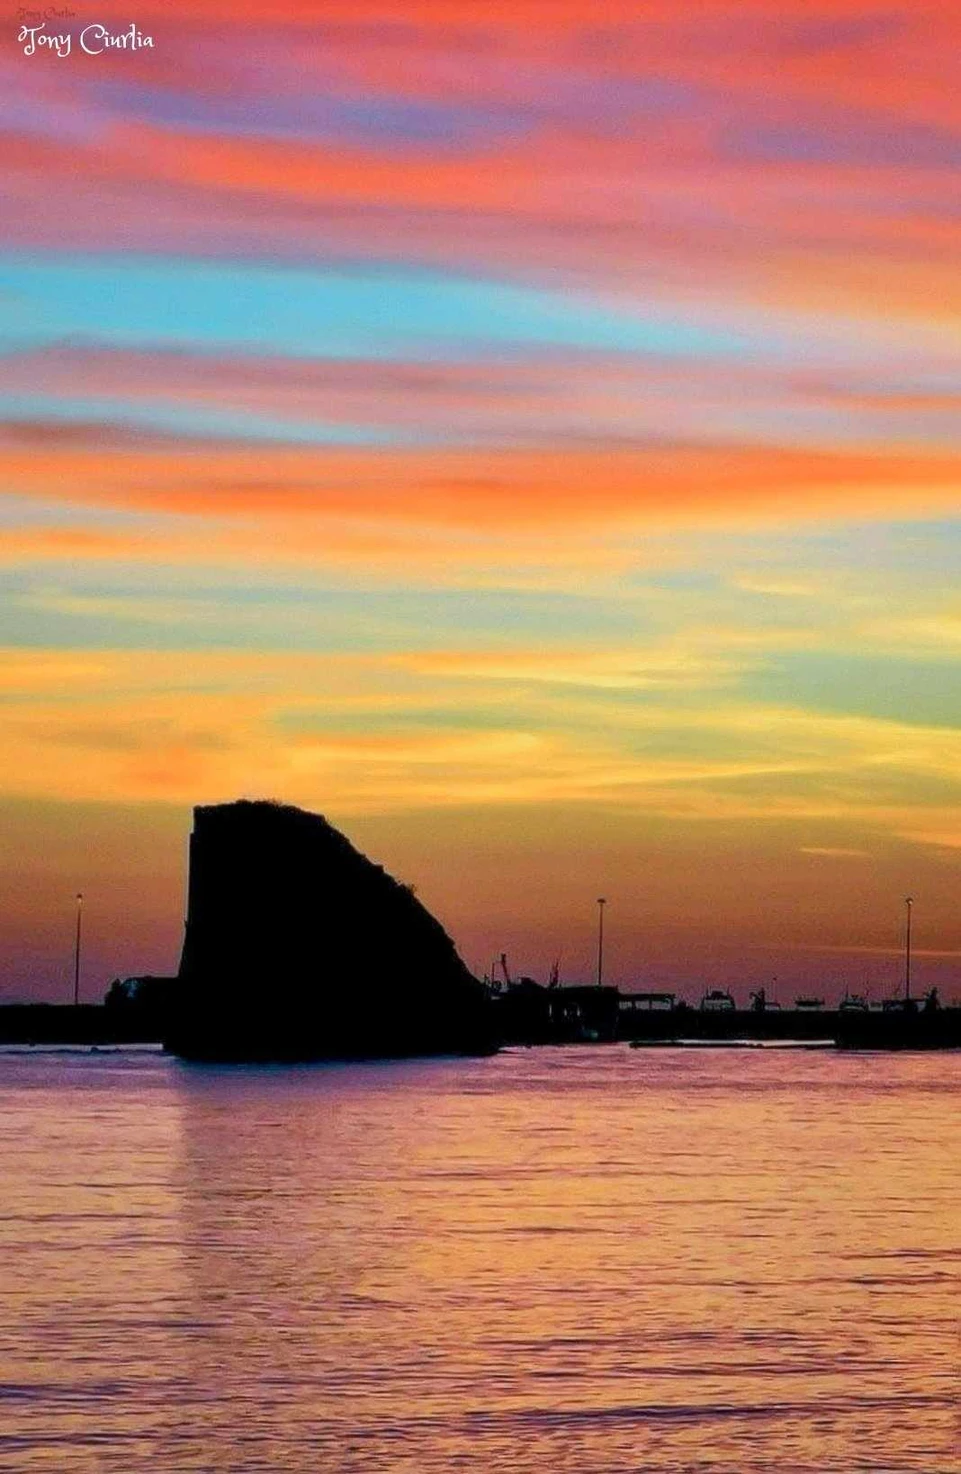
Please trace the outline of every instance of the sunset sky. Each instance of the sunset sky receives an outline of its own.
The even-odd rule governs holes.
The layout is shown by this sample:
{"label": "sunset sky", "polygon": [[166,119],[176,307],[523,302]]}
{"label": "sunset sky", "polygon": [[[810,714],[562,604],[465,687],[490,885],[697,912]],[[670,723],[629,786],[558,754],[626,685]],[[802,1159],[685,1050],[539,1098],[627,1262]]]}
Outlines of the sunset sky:
{"label": "sunset sky", "polygon": [[[899,977],[904,896],[913,894],[919,982],[961,995],[961,486],[957,454],[961,433],[961,20],[949,0],[607,0],[309,0],[82,4],[45,31],[72,31],[71,55],[26,54],[11,10],[0,47],[0,455],[1,459],[0,1000],[70,996],[74,893],[86,894],[85,994],[97,998],[114,975],[175,970],[181,937],[190,806],[240,797],[278,797],[324,813],[435,910],[477,972],[505,950],[517,971],[591,979],[597,896],[607,896],[608,980],[645,988],[757,987],[888,992]],[[154,46],[86,55],[77,38],[87,23],[122,32],[132,23]]]}

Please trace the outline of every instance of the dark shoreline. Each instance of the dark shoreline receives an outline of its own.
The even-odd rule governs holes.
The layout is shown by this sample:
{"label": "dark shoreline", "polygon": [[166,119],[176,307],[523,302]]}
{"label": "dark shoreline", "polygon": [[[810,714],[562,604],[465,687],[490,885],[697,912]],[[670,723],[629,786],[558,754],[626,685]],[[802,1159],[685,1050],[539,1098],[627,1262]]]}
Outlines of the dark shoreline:
{"label": "dark shoreline", "polygon": [[[499,1039],[500,1046],[594,1043],[629,1043],[636,1047],[758,1047],[767,1044],[802,1048],[830,1046],[856,1050],[929,1049],[961,1048],[961,1010],[860,1012],[840,1010],[737,1010],[713,1012],[689,1008],[640,1012],[617,1018],[613,1028],[599,1031],[570,1028],[504,1029]],[[0,1004],[0,1045],[79,1045],[162,1044],[166,1022],[153,1011],[97,1005]],[[362,1048],[351,1050],[350,1058],[395,1057],[373,1047],[368,1055]],[[397,1057],[431,1052],[402,1050]]]}
{"label": "dark shoreline", "polygon": [[109,1009],[102,1005],[9,1004],[0,1006],[0,1044],[73,1044],[92,1045],[160,1043],[160,1031],[155,1027],[145,1028],[146,1022],[141,1016],[125,1016],[118,1010]]}

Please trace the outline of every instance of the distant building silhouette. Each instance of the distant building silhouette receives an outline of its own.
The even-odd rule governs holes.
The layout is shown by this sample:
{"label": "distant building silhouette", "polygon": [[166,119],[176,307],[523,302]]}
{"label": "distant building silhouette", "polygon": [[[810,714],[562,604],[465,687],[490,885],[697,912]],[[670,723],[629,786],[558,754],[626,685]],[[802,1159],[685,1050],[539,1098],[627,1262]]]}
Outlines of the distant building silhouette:
{"label": "distant building silhouette", "polygon": [[240,802],[194,809],[185,940],[165,1042],[171,1051],[191,1058],[240,1060],[378,1056],[485,1051],[492,1047],[489,1000],[456,953],[453,942],[413,893],[354,848],[347,838],[320,816],[274,802]]}
{"label": "distant building silhouette", "polygon": [[142,1040],[154,1040],[162,1036],[166,1028],[176,980],[165,976],[146,975],[114,979],[104,998],[104,1003],[114,1022],[128,1030],[132,1037],[138,1037]]}

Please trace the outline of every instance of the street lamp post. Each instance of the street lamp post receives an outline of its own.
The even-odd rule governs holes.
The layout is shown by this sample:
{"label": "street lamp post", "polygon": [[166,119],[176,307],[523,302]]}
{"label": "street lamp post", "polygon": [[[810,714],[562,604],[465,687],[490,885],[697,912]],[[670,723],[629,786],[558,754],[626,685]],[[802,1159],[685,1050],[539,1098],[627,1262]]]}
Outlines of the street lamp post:
{"label": "street lamp post", "polygon": [[906,914],[905,976],[905,1004],[909,1004],[911,1000],[911,934],[913,898],[908,896],[905,900]]}
{"label": "street lamp post", "polygon": [[596,981],[598,989],[602,986],[603,968],[603,943],[604,921],[604,908],[606,904],[606,898],[598,898],[598,933],[597,956],[597,977]]}
{"label": "street lamp post", "polygon": [[74,973],[74,1006],[79,1006],[80,986],[81,954],[82,917],[83,894],[79,892],[76,897],[77,906],[76,923]]}

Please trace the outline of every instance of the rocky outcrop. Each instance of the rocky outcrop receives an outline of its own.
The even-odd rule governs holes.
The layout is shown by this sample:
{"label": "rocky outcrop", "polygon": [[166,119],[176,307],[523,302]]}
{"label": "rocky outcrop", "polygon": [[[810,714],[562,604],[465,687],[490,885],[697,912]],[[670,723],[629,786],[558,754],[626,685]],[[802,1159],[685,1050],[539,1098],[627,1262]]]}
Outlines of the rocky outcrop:
{"label": "rocky outcrop", "polygon": [[194,809],[186,933],[165,1044],[172,1052],[195,1059],[310,1059],[486,1051],[491,1047],[490,1011],[483,989],[463,965],[450,938],[413,893],[368,859],[322,817],[276,802],[240,802]]}

